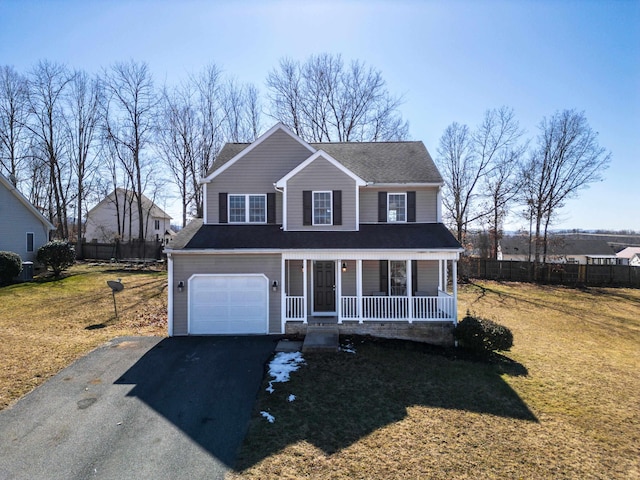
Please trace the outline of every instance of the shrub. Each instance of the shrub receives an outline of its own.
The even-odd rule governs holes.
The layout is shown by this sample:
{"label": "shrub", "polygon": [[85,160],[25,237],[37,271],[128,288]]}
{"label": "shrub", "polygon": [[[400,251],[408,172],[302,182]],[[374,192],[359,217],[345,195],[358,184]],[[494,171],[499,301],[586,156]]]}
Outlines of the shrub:
{"label": "shrub", "polygon": [[22,262],[21,258],[17,253],[6,251],[0,251],[0,285],[9,284],[15,277],[19,275],[22,269]]}
{"label": "shrub", "polygon": [[481,318],[472,316],[468,311],[466,315],[459,323],[454,330],[454,338],[460,342],[460,346],[466,349],[479,353],[486,353],[496,351],[508,351],[513,345],[513,335],[510,329],[491,320]]}
{"label": "shrub", "polygon": [[37,261],[52,270],[56,278],[60,276],[60,273],[75,263],[75,250],[73,246],[67,242],[63,241],[51,241],[39,248],[37,255]]}

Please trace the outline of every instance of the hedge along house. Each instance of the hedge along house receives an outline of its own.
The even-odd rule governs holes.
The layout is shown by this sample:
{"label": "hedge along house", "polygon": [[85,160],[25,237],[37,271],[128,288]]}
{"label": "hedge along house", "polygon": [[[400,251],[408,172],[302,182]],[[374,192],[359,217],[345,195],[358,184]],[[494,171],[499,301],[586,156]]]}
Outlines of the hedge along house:
{"label": "hedge along house", "polygon": [[445,343],[452,342],[451,331],[457,320],[457,262],[462,248],[441,222],[441,177],[422,142],[326,143],[307,143],[279,123],[251,144],[226,144],[203,181],[205,196],[204,218],[193,221],[177,235],[167,252],[169,277],[169,335],[304,333],[310,323],[331,322],[338,323],[341,333],[358,333]]}

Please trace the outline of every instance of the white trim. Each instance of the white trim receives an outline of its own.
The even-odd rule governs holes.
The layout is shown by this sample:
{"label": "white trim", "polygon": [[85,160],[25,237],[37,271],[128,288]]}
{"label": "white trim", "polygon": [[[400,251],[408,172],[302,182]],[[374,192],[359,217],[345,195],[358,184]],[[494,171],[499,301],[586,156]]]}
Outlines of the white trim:
{"label": "white trim", "polygon": [[[386,204],[387,216],[387,223],[407,223],[408,211],[408,207],[407,192],[387,192],[387,200]],[[390,196],[396,196],[400,196],[404,197],[404,220],[390,220]]]}
{"label": "white trim", "polygon": [[[307,270],[308,260],[305,256],[303,259],[303,272],[302,270],[303,278],[303,298],[304,296],[303,305],[303,323],[307,324],[308,311],[308,307],[309,297],[307,292],[308,286],[308,276],[307,278],[308,273]],[[284,255],[283,258],[284,261]]]}
{"label": "white trim", "polygon": [[234,157],[219,168],[204,178],[199,181],[201,183],[211,182],[216,177],[225,171],[242,158],[262,143],[273,134],[277,131],[282,131],[290,136],[306,148],[312,153],[317,151],[313,147],[296,135],[283,124],[279,122],[262,135]]}
{"label": "white trim", "polygon": [[367,185],[366,181],[351,171],[330,155],[322,150],[318,150],[312,155],[275,183],[278,188],[285,188],[288,180],[299,173],[314,161],[321,157],[350,177],[354,180],[357,186],[365,186]]}
{"label": "white trim", "polygon": [[170,252],[167,254],[168,264],[168,304],[167,308],[168,320],[168,336],[171,337],[173,336],[173,322],[174,314],[173,316],[174,301],[173,297],[174,293],[173,288],[173,275],[174,273],[173,258]]}
{"label": "white trim", "polygon": [[454,305],[454,325],[457,325],[458,321],[458,306],[457,283],[457,260],[453,260],[452,265],[452,278],[453,290],[452,295],[455,300]]}
{"label": "white trim", "polygon": [[[266,296],[266,324],[264,332],[256,332],[254,333],[269,334],[270,314],[269,303],[271,283],[269,278],[263,273],[216,273],[214,274],[198,273],[190,276],[186,283],[187,289],[187,335],[192,335],[191,330],[191,325],[192,321],[191,316],[191,289],[192,280],[199,277],[261,277],[265,279],[267,291]],[[229,333],[229,335],[234,335],[234,333]],[[193,334],[197,336],[201,334]]]}
{"label": "white trim", "polygon": [[281,334],[285,334],[286,322],[286,316],[287,312],[286,307],[286,301],[287,293],[290,289],[289,283],[290,281],[290,275],[286,276],[285,268],[286,262],[282,257],[281,259],[281,279],[280,283],[281,303]]}
{"label": "white trim", "polygon": [[207,183],[203,183],[203,190],[202,195],[203,203],[202,208],[203,206],[203,224],[208,224],[208,205],[207,198],[208,200],[207,187]]}
{"label": "white trim", "polygon": [[356,226],[355,231],[359,231],[360,221],[360,195],[359,197],[360,188],[356,188],[355,202],[356,204]]}
{"label": "white trim", "polygon": [[287,223],[288,225],[287,218],[288,213],[287,204],[287,189],[282,189],[282,229],[287,232]]}
{"label": "white trim", "polygon": [[[318,191],[312,191],[312,206],[311,204],[312,212],[312,226],[318,226],[322,227],[333,226],[333,191],[329,190],[328,191],[324,190],[320,190]],[[316,218],[315,215],[316,210],[315,205],[316,204],[315,197],[316,194],[329,194],[330,214],[330,223],[315,223]]]}
{"label": "white trim", "polygon": [[355,260],[385,260],[402,260],[410,257],[416,260],[457,260],[464,250],[460,248],[447,250],[430,249],[420,250],[399,249],[395,250],[377,250],[365,251],[340,249],[342,250],[304,250],[258,249],[220,250],[207,249],[189,250],[165,250],[166,253],[176,255],[253,255],[276,254],[281,255],[286,259],[300,260],[304,258],[322,260],[333,260],[339,256]]}

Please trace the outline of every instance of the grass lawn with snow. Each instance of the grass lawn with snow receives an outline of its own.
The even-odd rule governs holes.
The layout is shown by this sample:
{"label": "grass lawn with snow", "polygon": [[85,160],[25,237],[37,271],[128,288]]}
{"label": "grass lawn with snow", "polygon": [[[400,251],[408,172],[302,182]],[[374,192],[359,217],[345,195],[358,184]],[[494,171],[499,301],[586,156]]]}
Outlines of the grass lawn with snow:
{"label": "grass lawn with snow", "polygon": [[287,382],[272,382],[273,393],[266,391],[273,377],[266,376],[233,478],[409,478],[529,478],[640,478],[640,420],[637,409],[640,404],[640,289],[581,289],[487,282],[460,288],[460,313],[470,310],[510,327],[514,334],[514,349],[492,363],[476,361],[457,352],[406,342],[355,339],[338,354],[307,354]]}

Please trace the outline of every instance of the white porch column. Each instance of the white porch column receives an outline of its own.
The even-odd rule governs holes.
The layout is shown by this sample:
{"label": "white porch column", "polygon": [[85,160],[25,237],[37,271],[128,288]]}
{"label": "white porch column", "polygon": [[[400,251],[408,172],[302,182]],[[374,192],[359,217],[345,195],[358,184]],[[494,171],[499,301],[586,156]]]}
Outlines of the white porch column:
{"label": "white porch column", "polygon": [[362,260],[358,259],[356,262],[356,285],[357,307],[357,315],[359,323],[363,323],[362,313]]}
{"label": "white porch column", "polygon": [[444,260],[443,262],[444,266],[443,273],[443,292],[447,293],[448,277],[447,260]]}
{"label": "white porch column", "polygon": [[412,324],[413,318],[413,307],[412,292],[413,288],[412,281],[412,262],[410,259],[406,261],[407,292],[408,310],[408,322]]}
{"label": "white porch column", "polygon": [[336,300],[337,306],[336,304],[336,309],[338,320],[338,324],[342,324],[342,300],[341,302],[342,296],[342,274],[343,274],[341,266],[343,260],[338,259],[337,262],[336,269],[337,269],[335,293]]}
{"label": "white porch column", "polygon": [[452,260],[452,284],[453,288],[454,308],[454,324],[457,325],[457,320],[458,316],[457,309],[458,305],[457,298],[457,260]]}
{"label": "white porch column", "polygon": [[303,323],[306,324],[307,322],[307,305],[308,301],[307,288],[307,258],[303,258],[303,265],[302,269],[303,281]]}
{"label": "white porch column", "polygon": [[446,261],[444,260],[438,260],[439,272],[438,271],[439,281],[438,289],[441,291],[445,291],[443,287],[443,274],[444,268],[443,266]]}
{"label": "white porch column", "polygon": [[286,308],[286,294],[287,284],[285,279],[285,275],[286,271],[285,266],[287,261],[281,256],[281,279],[280,283],[281,299],[281,333],[284,334],[286,326],[286,317],[287,313]]}

